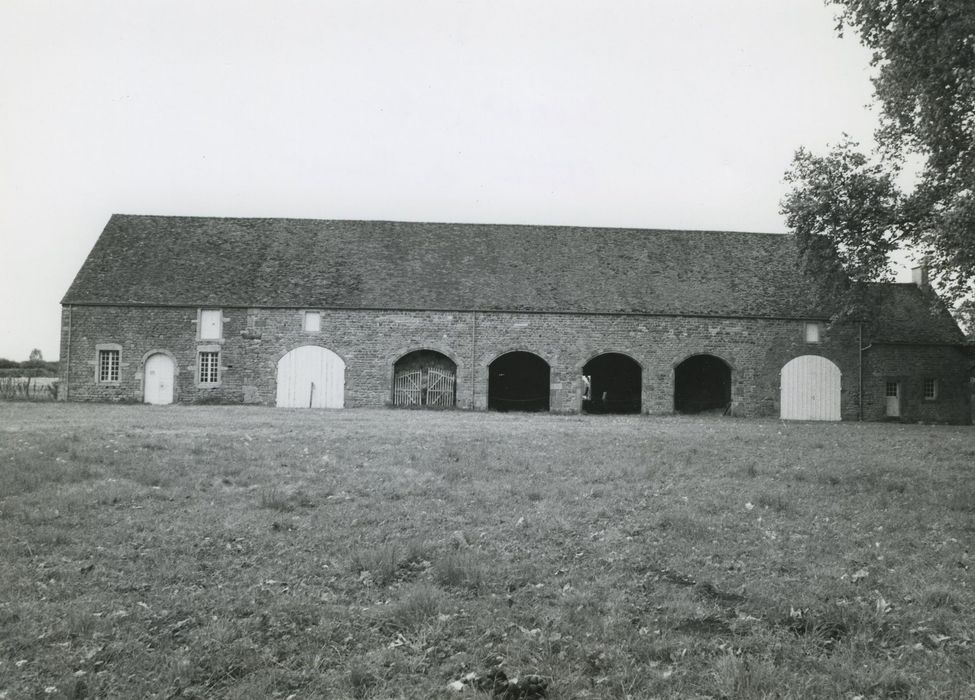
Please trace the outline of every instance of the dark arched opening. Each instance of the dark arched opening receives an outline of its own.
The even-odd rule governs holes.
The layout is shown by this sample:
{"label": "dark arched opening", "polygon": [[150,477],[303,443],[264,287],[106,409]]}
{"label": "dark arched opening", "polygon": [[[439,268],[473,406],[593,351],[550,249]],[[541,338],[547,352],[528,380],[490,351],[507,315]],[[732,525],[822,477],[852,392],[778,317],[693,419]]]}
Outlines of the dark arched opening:
{"label": "dark arched opening", "polygon": [[674,377],[674,410],[680,413],[700,413],[706,411],[726,411],[731,404],[731,368],[724,360],[711,355],[696,355],[687,359],[675,368]]}
{"label": "dark arched opening", "polygon": [[488,390],[488,409],[501,411],[548,411],[550,398],[550,367],[542,358],[529,352],[515,351],[503,355],[494,360],[489,367]]}
{"label": "dark arched opening", "polygon": [[456,403],[456,363],[444,354],[430,350],[418,350],[404,355],[394,364],[393,381],[393,404],[397,406],[442,408],[453,408]]}
{"label": "dark arched opening", "polygon": [[583,367],[584,392],[582,406],[583,411],[589,413],[603,413],[620,414],[641,413],[642,369],[636,361],[626,355],[618,353],[606,353],[592,359]]}

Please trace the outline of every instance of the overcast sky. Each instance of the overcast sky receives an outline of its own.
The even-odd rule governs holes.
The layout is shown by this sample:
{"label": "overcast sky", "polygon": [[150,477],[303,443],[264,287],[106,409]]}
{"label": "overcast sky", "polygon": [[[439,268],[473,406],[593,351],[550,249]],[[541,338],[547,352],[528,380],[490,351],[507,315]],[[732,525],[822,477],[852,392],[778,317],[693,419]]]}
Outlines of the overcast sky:
{"label": "overcast sky", "polygon": [[868,143],[875,122],[870,103],[869,55],[852,36],[837,38],[833,11],[820,0],[326,0],[306,1],[0,0],[0,357],[22,360],[37,346],[48,360],[58,358],[60,300],[111,213],[454,221],[782,232],[782,177],[798,145],[821,151],[845,132]]}

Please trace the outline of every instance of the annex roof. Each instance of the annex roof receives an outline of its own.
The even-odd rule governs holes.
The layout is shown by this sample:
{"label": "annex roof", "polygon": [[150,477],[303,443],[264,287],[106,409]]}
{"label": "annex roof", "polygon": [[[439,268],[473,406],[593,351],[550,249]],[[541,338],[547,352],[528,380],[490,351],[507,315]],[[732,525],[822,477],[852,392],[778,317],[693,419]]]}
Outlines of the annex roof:
{"label": "annex roof", "polygon": [[[794,237],[782,234],[543,226],[372,221],[113,215],[61,303],[77,305],[114,305],[514,311],[519,312],[616,313],[814,319],[830,316],[814,307],[815,291],[797,269]],[[940,341],[961,336],[953,320],[929,315],[921,291],[911,285],[878,285],[884,317],[891,317],[897,338],[922,336]]]}
{"label": "annex roof", "polygon": [[875,313],[869,340],[874,343],[964,344],[965,337],[944,304],[930,288],[922,289],[912,283],[899,283],[881,284],[871,284],[871,295],[874,303]]}

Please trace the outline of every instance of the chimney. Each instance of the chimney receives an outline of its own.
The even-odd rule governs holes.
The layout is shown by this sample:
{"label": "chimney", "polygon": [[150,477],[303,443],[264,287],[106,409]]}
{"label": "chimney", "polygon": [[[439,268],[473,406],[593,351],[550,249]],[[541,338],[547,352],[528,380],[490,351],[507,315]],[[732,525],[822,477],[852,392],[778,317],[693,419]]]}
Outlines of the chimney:
{"label": "chimney", "polygon": [[926,260],[921,262],[918,266],[912,268],[912,280],[919,288],[924,289],[928,288],[929,284],[928,273],[928,265]]}

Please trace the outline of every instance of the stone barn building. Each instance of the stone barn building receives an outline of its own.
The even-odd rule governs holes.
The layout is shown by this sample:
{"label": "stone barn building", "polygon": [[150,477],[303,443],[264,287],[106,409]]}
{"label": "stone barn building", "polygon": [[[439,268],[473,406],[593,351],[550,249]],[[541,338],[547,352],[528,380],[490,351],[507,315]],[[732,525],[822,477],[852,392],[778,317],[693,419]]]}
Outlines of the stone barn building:
{"label": "stone barn building", "polygon": [[228,403],[327,408],[385,406],[608,413],[710,413],[820,420],[853,419],[970,422],[969,362],[960,330],[925,284],[876,284],[875,324],[869,334],[855,324],[828,326],[829,311],[814,307],[815,290],[797,271],[794,238],[776,234],[360,221],[207,218],[113,215],[62,301],[62,399],[167,403]]}

